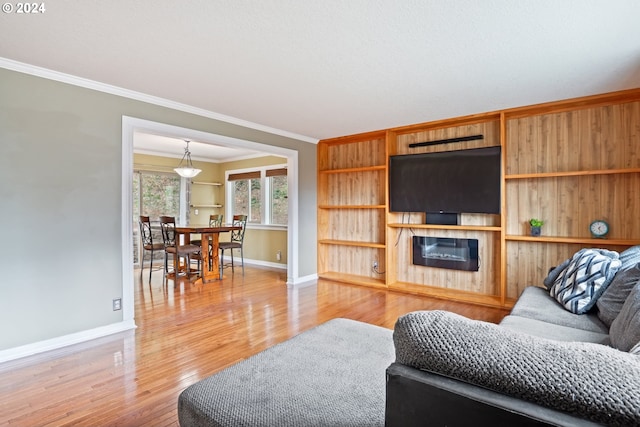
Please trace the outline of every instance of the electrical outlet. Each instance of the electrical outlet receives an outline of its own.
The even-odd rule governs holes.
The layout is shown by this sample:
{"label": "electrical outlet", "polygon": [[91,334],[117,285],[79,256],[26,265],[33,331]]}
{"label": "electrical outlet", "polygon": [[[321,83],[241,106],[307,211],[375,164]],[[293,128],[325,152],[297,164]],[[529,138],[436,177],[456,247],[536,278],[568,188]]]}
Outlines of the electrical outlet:
{"label": "electrical outlet", "polygon": [[282,258],[281,251],[277,251],[276,257],[277,261],[281,261],[281,256]]}
{"label": "electrical outlet", "polygon": [[121,299],[119,298],[115,299],[113,299],[113,311],[116,311],[121,310],[122,306],[121,303]]}

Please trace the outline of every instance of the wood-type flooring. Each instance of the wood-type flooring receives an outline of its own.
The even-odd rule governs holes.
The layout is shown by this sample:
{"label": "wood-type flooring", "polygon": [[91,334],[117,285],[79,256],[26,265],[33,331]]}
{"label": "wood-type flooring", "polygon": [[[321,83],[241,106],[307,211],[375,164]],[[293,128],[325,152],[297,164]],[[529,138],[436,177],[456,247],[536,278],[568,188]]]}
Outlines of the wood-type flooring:
{"label": "wood-type flooring", "polygon": [[177,426],[177,399],[180,392],[191,384],[273,345],[333,318],[343,317],[391,328],[398,317],[410,311],[440,309],[452,311],[474,319],[497,322],[507,313],[501,310],[321,280],[317,283],[300,287],[287,287],[285,271],[247,266],[245,274],[226,272],[224,280],[200,286],[183,280],[175,284],[171,279],[164,285],[161,271],[154,272],[150,285],[146,268],[142,284],[136,269],[135,318],[137,329],[50,352],[0,364],[0,426]]}

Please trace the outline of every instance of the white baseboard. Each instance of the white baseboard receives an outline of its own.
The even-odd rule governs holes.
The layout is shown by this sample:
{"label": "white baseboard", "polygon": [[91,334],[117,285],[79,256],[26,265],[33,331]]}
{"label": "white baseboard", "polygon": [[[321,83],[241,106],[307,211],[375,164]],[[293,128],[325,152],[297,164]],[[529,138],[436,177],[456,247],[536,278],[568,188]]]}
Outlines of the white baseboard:
{"label": "white baseboard", "polygon": [[136,328],[135,322],[131,320],[104,326],[59,337],[41,341],[0,351],[0,363],[6,362],[33,355],[61,348],[95,339]]}
{"label": "white baseboard", "polygon": [[[0,363],[2,363],[62,348],[125,331],[135,329],[136,327],[134,320],[126,321],[58,337],[0,351]],[[287,282],[288,286],[300,287],[313,284],[317,281],[319,275],[313,274],[306,276],[297,278],[292,281]],[[257,265],[286,270],[287,264],[276,263],[258,260],[244,259],[247,264]],[[230,262],[230,257],[225,257],[225,262]],[[233,257],[235,261],[238,261],[237,257]]]}
{"label": "white baseboard", "polygon": [[292,281],[288,281],[287,284],[289,286],[296,287],[300,287],[310,285],[317,283],[318,278],[318,274],[312,274],[310,275],[296,278]]}
{"label": "white baseboard", "polygon": [[[287,270],[287,264],[270,262],[266,261],[258,260],[254,260],[245,258],[244,260],[245,264],[262,266]],[[234,256],[235,267],[241,265],[241,258]],[[231,263],[231,256],[225,256],[223,260],[226,263]]]}
{"label": "white baseboard", "polygon": [[[315,284],[318,278],[318,274],[311,274],[311,275],[295,278],[292,280],[289,278],[287,282],[287,286],[305,286]],[[280,269],[287,270],[287,264],[269,262],[260,260],[244,259],[245,263],[253,265],[263,266]],[[227,263],[231,262],[230,256],[226,256],[223,258],[223,262]],[[233,257],[235,262],[237,267],[239,264],[238,257]]]}

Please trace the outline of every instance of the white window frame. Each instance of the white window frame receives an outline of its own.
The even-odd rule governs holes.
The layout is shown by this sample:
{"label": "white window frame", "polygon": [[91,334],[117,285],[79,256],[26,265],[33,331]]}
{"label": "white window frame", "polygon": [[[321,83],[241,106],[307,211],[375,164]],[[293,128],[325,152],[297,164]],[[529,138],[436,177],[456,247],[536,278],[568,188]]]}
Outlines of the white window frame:
{"label": "white window frame", "polygon": [[265,166],[239,169],[229,170],[225,172],[225,212],[225,222],[230,222],[233,217],[233,196],[234,192],[233,181],[229,181],[229,175],[252,172],[260,172],[261,192],[260,196],[262,201],[262,223],[247,222],[247,228],[262,229],[280,229],[285,230],[288,228],[287,224],[270,224],[271,218],[271,182],[266,176],[267,170],[287,168],[287,163],[276,164]]}
{"label": "white window frame", "polygon": [[[265,186],[265,195],[268,195],[269,203],[265,210],[265,216],[269,222],[269,225],[274,226],[280,226],[286,228],[287,224],[272,224],[272,217],[271,213],[273,205],[273,200],[272,195],[273,197],[272,186],[272,180],[275,176],[269,177],[264,176]],[[279,168],[269,168],[267,170],[272,169],[281,169]],[[288,193],[288,187],[287,189],[287,195]],[[266,171],[265,169],[265,175]],[[287,202],[288,204],[288,199]]]}

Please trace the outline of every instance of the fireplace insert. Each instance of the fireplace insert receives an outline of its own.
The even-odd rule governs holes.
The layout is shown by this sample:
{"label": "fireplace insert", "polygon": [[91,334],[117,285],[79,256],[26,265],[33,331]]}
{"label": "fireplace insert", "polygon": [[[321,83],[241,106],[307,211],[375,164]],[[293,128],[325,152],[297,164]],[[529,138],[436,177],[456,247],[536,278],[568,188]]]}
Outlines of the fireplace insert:
{"label": "fireplace insert", "polygon": [[473,271],[479,271],[478,244],[478,239],[465,239],[413,236],[413,265],[419,265],[440,268]]}

